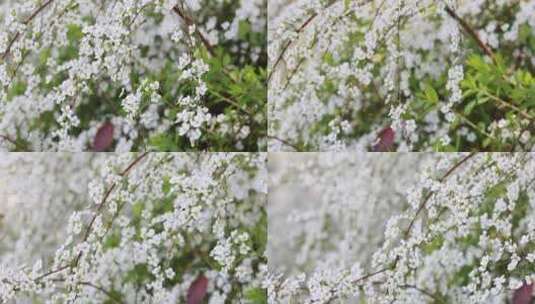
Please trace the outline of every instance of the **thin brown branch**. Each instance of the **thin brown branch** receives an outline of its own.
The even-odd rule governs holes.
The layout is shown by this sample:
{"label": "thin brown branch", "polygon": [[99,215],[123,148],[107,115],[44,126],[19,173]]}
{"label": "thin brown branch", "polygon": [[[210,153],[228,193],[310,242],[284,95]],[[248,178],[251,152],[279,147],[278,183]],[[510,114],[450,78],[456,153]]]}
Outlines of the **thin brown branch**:
{"label": "thin brown branch", "polygon": [[0,135],[0,139],[1,138],[10,143],[16,146],[17,146],[17,143],[12,139],[8,136],[6,135]]}
{"label": "thin brown branch", "polygon": [[[267,78],[267,82],[269,82],[281,61],[291,45],[296,40],[289,40],[284,46],[281,51],[274,64]],[[296,29],[295,34],[299,34],[307,27],[308,27],[318,15],[318,13],[313,13],[303,22],[301,26]],[[381,9],[385,2],[384,0],[383,0],[378,7],[370,25],[370,30],[373,25]],[[331,4],[327,5],[328,6],[323,9],[327,9],[336,3],[334,0]]]}
{"label": "thin brown branch", "polygon": [[295,151],[300,152],[301,150],[297,145],[293,144],[288,141],[284,139],[282,139],[276,136],[271,135],[267,135],[268,139],[271,139],[276,140],[294,149]]}
{"label": "thin brown branch", "polygon": [[[49,0],[44,3],[29,16],[22,24],[27,25],[40,13],[55,0]],[[5,51],[2,56],[2,59],[5,60],[5,59],[10,52],[12,47],[17,40],[18,40],[22,33],[18,32],[17,32],[13,38],[10,41]]]}
{"label": "thin brown branch", "polygon": [[20,35],[20,32],[17,32],[13,38],[10,41],[5,51],[2,56],[2,59],[5,60],[5,59],[10,52],[13,45],[18,39]]}
{"label": "thin brown branch", "polygon": [[535,117],[531,116],[531,115],[520,108],[511,103],[508,102],[500,98],[489,93],[486,93],[487,96],[501,104],[502,106],[507,107],[515,111],[521,116],[529,120],[530,121],[534,121]]}
{"label": "thin brown branch", "polygon": [[123,302],[109,291],[100,286],[93,284],[89,282],[78,282],[78,284],[88,286],[100,291],[103,293],[116,303],[120,304],[124,303]]}
{"label": "thin brown branch", "polygon": [[[111,193],[116,186],[116,183],[113,183],[108,189],[105,194],[98,207],[97,206],[97,211],[90,221],[90,223],[85,232],[83,240],[85,242],[88,238],[90,234],[93,225],[101,209],[102,209]],[[34,281],[37,282],[49,276],[70,268],[77,265],[82,256],[82,252],[80,252],[74,261],[69,265],[65,265],[54,270],[50,271],[35,278]],[[148,152],[144,152],[128,165],[119,175],[123,177],[127,176],[132,169],[144,158],[148,155]]]}
{"label": "thin brown branch", "polygon": [[[424,209],[427,203],[433,194],[433,192],[429,192],[424,199],[417,210],[409,225],[405,231],[404,234],[404,238],[408,237],[415,222],[419,215]],[[473,152],[468,155],[462,159],[449,169],[439,180],[440,183],[444,182],[453,172],[463,164],[466,162],[476,154],[477,153]]]}
{"label": "thin brown branch", "polygon": [[136,165],[144,158],[148,155],[148,152],[144,152],[133,161],[123,172],[121,172],[120,176],[123,177],[127,175],[135,165]]}
{"label": "thin brown branch", "polygon": [[205,47],[212,57],[215,57],[215,52],[213,48],[213,47],[205,36],[201,33],[196,24],[194,20],[183,12],[178,6],[178,5],[173,6],[173,11],[185,22],[188,27],[193,26],[195,27],[195,31],[197,35]]}
{"label": "thin brown branch", "polygon": [[475,30],[463,19],[450,8],[447,5],[445,9],[448,14],[460,24],[468,35],[473,38],[473,39],[487,56],[488,56],[495,62],[496,62],[496,58],[493,52],[489,46],[481,40],[481,39]]}
{"label": "thin brown branch", "polygon": [[[277,65],[281,62],[286,52],[289,47],[294,41],[289,41],[285,46],[281,52],[269,74],[267,82],[269,82],[273,74],[276,70]],[[289,85],[291,80],[295,75],[303,63],[303,59],[298,64],[295,69],[289,72],[284,89],[285,91]],[[369,26],[367,31],[371,31],[381,10],[385,3],[385,1],[383,0],[379,5],[376,10],[376,12]],[[306,26],[312,22],[313,18],[312,20],[308,20],[298,29],[297,33],[300,33]],[[387,35],[394,27],[390,27],[384,35],[386,37]],[[323,56],[327,55],[327,50],[323,52]],[[341,20],[339,17],[334,24]],[[317,15],[312,16],[316,17]]]}
{"label": "thin brown branch", "polygon": [[[114,302],[118,304],[123,304],[124,302],[120,299],[115,296],[112,292],[107,290],[101,286],[88,282],[83,281],[81,282],[76,282],[77,285],[82,285],[91,287],[103,293],[110,299]],[[65,280],[61,279],[56,279],[52,281],[59,282],[65,282]]]}
{"label": "thin brown branch", "polygon": [[[195,31],[197,35],[209,53],[211,57],[215,57],[216,55],[213,47],[205,36],[201,32],[198,28],[195,21],[190,17],[181,9],[180,9],[178,5],[175,5],[172,10],[185,22],[188,27],[193,26],[195,27]],[[237,101],[228,96],[221,96],[221,94],[218,94],[221,99],[229,103],[250,116],[251,120],[254,121],[254,114],[250,111],[246,109],[241,107]],[[234,78],[230,72],[229,72],[225,66],[222,69],[223,74],[229,78],[233,83],[238,83],[238,80]],[[214,93],[213,91],[210,92]]]}
{"label": "thin brown branch", "polygon": [[353,281],[354,285],[355,284],[365,280],[375,276],[379,274],[383,273],[391,269],[392,268],[384,268],[379,270],[365,275]]}
{"label": "thin brown branch", "polygon": [[439,303],[441,304],[445,302],[430,292],[422,288],[420,288],[414,285],[403,285],[402,288],[409,289],[413,289],[425,295],[434,300],[434,303]]}
{"label": "thin brown branch", "polygon": [[[384,268],[374,272],[365,275],[353,281],[354,284],[358,283],[365,280],[387,271],[395,268],[399,260],[399,255],[394,262],[392,266]],[[439,180],[441,182],[445,181],[452,173],[464,163],[474,156],[477,153],[471,153],[462,159],[449,169]],[[413,225],[415,220],[420,212],[424,209],[426,203],[431,196],[431,192],[425,198],[408,228],[405,232],[405,238],[408,234]],[[329,303],[337,297],[333,297],[326,303]],[[426,293],[428,296],[432,296],[434,299],[434,296],[430,294]],[[419,290],[422,292],[424,290]]]}
{"label": "thin brown branch", "polygon": [[29,18],[23,23],[27,25],[30,22],[42,11],[50,4],[55,0],[48,0],[48,1],[44,3],[35,11],[29,17]]}
{"label": "thin brown branch", "polygon": [[32,279],[36,282],[40,281],[40,280],[49,276],[60,272],[69,268],[70,266],[71,265],[66,265],[61,267],[60,267],[57,269],[50,271],[39,276],[34,279]]}
{"label": "thin brown branch", "polygon": [[[118,184],[114,182],[107,190],[104,196],[98,206],[96,211],[91,220],[85,232],[82,242],[84,242],[88,239],[95,221],[98,215],[106,203],[109,197]],[[147,156],[148,152],[144,152],[139,156],[125,169],[119,174],[122,177],[126,177],[133,167],[137,164],[146,156]],[[78,265],[79,261],[82,256],[82,252],[80,252],[75,260],[74,265]]]}
{"label": "thin brown branch", "polygon": [[[392,268],[385,268],[369,273],[360,277],[359,278],[352,281],[353,284],[356,284],[373,277],[377,275],[385,272],[391,269]],[[338,296],[334,295],[333,295],[325,302],[328,304],[330,303],[338,298]]]}
{"label": "thin brown branch", "polygon": [[[86,230],[86,232],[84,236],[83,241],[84,242],[88,239],[94,223],[101,210],[102,210],[107,200],[111,194],[116,187],[117,183],[113,183],[110,187],[106,192],[100,204],[97,209],[97,210],[92,218],[90,223]],[[143,159],[149,152],[145,152],[140,155],[126,168],[119,174],[122,177],[127,176],[131,169]],[[73,266],[77,266],[80,260],[83,255],[83,251],[81,251],[76,258]]]}
{"label": "thin brown branch", "polygon": [[244,108],[235,100],[226,94],[217,92],[217,91],[209,87],[209,92],[216,96],[217,97],[233,106],[239,110],[247,114],[253,121],[254,119],[254,113],[246,108]]}
{"label": "thin brown branch", "polygon": [[[268,83],[272,77],[273,73],[275,72],[277,67],[282,60],[283,58],[290,46],[294,41],[295,40],[289,40],[284,46],[276,60],[268,76],[267,81]],[[317,13],[313,13],[296,31],[297,35],[298,34],[302,32],[318,15]]]}

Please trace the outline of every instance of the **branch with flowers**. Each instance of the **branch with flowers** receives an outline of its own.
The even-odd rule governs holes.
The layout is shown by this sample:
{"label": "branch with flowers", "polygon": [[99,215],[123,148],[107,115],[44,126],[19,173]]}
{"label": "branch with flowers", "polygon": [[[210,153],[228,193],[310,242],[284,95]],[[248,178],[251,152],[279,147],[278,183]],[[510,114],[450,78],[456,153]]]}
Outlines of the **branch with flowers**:
{"label": "branch with flowers", "polygon": [[[272,265],[268,288],[271,303],[345,303],[350,302],[379,303],[531,303],[535,298],[533,293],[535,266],[534,198],[535,194],[535,157],[534,153],[398,154],[319,153],[279,156],[272,166],[269,205],[271,239],[268,245],[268,256]],[[276,230],[287,231],[284,235]]]}
{"label": "branch with flowers", "polygon": [[[265,210],[265,156],[258,154],[192,154],[144,153],[108,155],[86,154],[22,155],[4,154],[1,166],[0,183],[5,183],[9,198],[16,196],[21,201],[17,205],[1,209],[4,239],[0,248],[0,302],[21,301],[32,301],[120,303],[226,303],[244,299],[253,304],[265,302],[266,294],[262,281],[267,268],[265,255],[267,218]],[[0,190],[0,199],[5,199],[4,193]],[[26,176],[27,170],[33,170],[32,174]],[[72,184],[73,179],[83,184]],[[23,187],[17,187],[24,178]]]}
{"label": "branch with flowers", "polygon": [[366,151],[529,151],[533,148],[533,124],[535,113],[533,96],[535,40],[533,21],[534,4],[529,1],[515,0],[475,4],[465,1],[446,0],[436,1],[391,0],[351,1],[272,1],[275,13],[270,16],[268,89],[270,93],[269,145],[273,151],[316,151],[356,149]]}
{"label": "branch with flowers", "polygon": [[11,0],[1,4],[0,23],[5,30],[0,35],[0,144],[2,150],[33,151],[140,151],[149,149],[164,151],[206,150],[211,151],[256,151],[265,150],[267,92],[264,84],[266,55],[265,46],[267,9],[265,0],[216,2],[203,0],[188,1],[162,0],[115,1],[111,2],[90,1],[82,5],[72,0],[28,1]]}

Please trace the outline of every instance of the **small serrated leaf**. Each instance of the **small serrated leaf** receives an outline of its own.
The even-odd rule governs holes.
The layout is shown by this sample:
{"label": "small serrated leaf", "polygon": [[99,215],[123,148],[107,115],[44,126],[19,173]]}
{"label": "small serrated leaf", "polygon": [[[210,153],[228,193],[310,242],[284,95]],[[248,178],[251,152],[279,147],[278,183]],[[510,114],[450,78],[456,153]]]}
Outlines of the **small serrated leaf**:
{"label": "small serrated leaf", "polygon": [[477,100],[472,100],[472,101],[468,103],[464,109],[464,111],[465,115],[470,115],[473,110],[478,103]]}
{"label": "small serrated leaf", "polygon": [[438,103],[439,100],[438,95],[434,88],[432,86],[428,85],[427,84],[424,90],[425,94],[425,95],[428,101],[429,101],[432,103]]}
{"label": "small serrated leaf", "polygon": [[245,293],[245,297],[248,301],[248,303],[253,304],[266,304],[267,302],[267,292],[265,289],[259,288],[254,288],[247,290]]}

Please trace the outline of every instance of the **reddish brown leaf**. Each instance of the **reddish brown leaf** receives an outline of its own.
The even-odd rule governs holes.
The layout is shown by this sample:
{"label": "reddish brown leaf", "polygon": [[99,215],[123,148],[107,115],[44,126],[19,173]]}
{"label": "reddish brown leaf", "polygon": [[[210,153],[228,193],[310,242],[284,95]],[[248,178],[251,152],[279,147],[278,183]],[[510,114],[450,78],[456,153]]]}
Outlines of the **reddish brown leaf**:
{"label": "reddish brown leaf", "polygon": [[202,302],[205,297],[207,293],[208,280],[204,275],[200,275],[191,285],[189,288],[187,296],[187,304],[198,304],[202,303]]}
{"label": "reddish brown leaf", "polygon": [[533,295],[533,283],[529,284],[524,283],[523,286],[518,289],[514,291],[512,303],[515,304],[531,304],[533,301],[535,297]]}
{"label": "reddish brown leaf", "polygon": [[394,143],[395,136],[395,132],[390,126],[385,128],[378,134],[378,138],[376,142],[372,148],[374,152],[387,152],[392,150]]}
{"label": "reddish brown leaf", "polygon": [[98,130],[95,136],[93,144],[93,151],[97,152],[101,152],[105,151],[109,148],[110,148],[113,142],[113,138],[114,128],[113,124],[110,122],[105,122]]}

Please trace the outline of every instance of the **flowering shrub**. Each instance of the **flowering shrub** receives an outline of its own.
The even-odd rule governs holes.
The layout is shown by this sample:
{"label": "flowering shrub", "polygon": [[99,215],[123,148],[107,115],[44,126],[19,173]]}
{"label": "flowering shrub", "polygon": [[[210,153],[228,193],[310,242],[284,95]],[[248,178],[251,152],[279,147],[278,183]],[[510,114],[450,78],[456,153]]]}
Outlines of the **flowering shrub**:
{"label": "flowering shrub", "polygon": [[266,123],[266,19],[266,0],[130,0],[108,1],[84,0],[7,0],[0,3],[0,146],[3,150],[72,151],[96,150],[137,151],[147,149],[182,151],[196,149],[220,151],[256,151],[265,149]]}
{"label": "flowering shrub", "polygon": [[269,61],[268,87],[269,95],[269,150],[340,150],[421,151],[425,150],[446,151],[530,151],[534,148],[535,92],[535,2],[522,0],[478,1],[434,0],[294,0],[270,0]]}
{"label": "flowering shrub", "polygon": [[0,303],[186,303],[190,304],[213,303],[266,303],[266,293],[261,285],[266,269],[265,255],[267,218],[264,208],[267,186],[264,154],[169,154],[165,153],[108,155],[102,154],[4,154],[0,155],[0,266]]}
{"label": "flowering shrub", "polygon": [[270,303],[510,303],[517,304],[532,303],[535,272],[535,154],[524,153],[502,154],[375,154],[324,153],[286,157],[277,156],[270,171],[269,230],[268,257],[271,270],[268,293]]}

